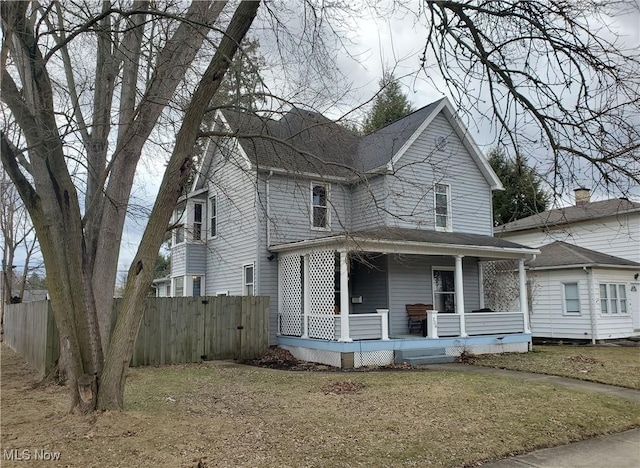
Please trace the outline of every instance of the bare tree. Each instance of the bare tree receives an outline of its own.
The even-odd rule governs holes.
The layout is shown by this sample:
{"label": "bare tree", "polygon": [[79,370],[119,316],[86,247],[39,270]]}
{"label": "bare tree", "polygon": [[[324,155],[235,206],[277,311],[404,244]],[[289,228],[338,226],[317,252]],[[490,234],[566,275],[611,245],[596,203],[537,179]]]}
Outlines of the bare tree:
{"label": "bare tree", "polygon": [[[27,2],[3,2],[0,8],[4,38],[2,53],[2,99],[22,133],[20,139],[12,139],[2,131],[2,162],[30,214],[41,245],[55,318],[58,326],[74,411],[84,412],[98,409],[122,409],[125,374],[142,316],[142,303],[152,280],[156,256],[165,234],[171,213],[187,179],[200,123],[241,41],[255,18],[259,2],[242,2],[233,6],[223,2],[194,2],[182,9],[176,5],[137,0],[125,6],[105,1],[95,12],[87,5]],[[170,160],[144,234],[127,279],[122,308],[112,332],[108,331],[122,230],[138,161],[153,129],[168,109],[178,87],[191,89],[192,97],[182,117]],[[86,171],[86,184],[80,184],[71,170],[74,158]],[[94,46],[96,51],[89,66],[86,58]]]}
{"label": "bare tree", "polygon": [[639,11],[635,2],[604,2],[589,0],[575,2],[538,0],[526,1],[478,0],[469,2],[447,1],[426,1],[421,12],[428,28],[426,43],[422,57],[422,68],[430,79],[443,78],[456,104],[468,114],[488,116],[499,131],[499,140],[509,145],[513,153],[520,151],[543,153],[548,181],[555,193],[574,186],[579,172],[587,173],[606,189],[616,189],[623,193],[640,182],[640,55],[638,47],[625,48],[619,33],[610,29],[611,17]]}
{"label": "bare tree", "polygon": [[[16,299],[22,301],[27,283],[28,276],[34,271],[33,262],[33,257],[38,251],[38,244],[30,218],[14,185],[4,170],[0,168],[0,192],[2,196],[0,200],[0,235],[2,239],[1,251],[2,255],[2,302],[0,316],[0,330],[3,330],[5,306]],[[15,265],[20,259],[21,265]]]}

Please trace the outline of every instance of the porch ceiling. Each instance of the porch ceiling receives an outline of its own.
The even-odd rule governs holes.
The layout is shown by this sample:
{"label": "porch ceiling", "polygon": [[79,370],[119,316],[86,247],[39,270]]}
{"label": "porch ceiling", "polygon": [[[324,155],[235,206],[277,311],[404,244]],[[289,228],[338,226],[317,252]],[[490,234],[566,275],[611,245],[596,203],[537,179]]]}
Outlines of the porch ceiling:
{"label": "porch ceiling", "polygon": [[286,243],[270,246],[269,250],[273,252],[287,252],[312,248],[330,248],[338,250],[353,250],[394,254],[439,255],[456,255],[471,256],[489,259],[533,259],[540,251],[502,239],[483,235],[463,233],[442,232],[423,230],[385,227],[378,230],[357,231],[348,233],[344,232],[315,239]]}

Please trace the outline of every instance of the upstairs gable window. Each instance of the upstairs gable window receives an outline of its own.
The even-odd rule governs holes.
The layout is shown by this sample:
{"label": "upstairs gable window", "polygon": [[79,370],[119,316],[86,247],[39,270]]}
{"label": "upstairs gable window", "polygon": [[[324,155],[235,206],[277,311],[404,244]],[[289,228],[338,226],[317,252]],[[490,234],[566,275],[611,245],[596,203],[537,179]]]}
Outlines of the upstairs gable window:
{"label": "upstairs gable window", "polygon": [[329,190],[329,186],[325,184],[312,184],[311,189],[311,214],[312,228],[319,229],[328,229],[330,224],[328,206]]}
{"label": "upstairs gable window", "polygon": [[439,231],[451,231],[451,218],[450,195],[450,186],[446,184],[435,184],[434,189],[435,229]]}

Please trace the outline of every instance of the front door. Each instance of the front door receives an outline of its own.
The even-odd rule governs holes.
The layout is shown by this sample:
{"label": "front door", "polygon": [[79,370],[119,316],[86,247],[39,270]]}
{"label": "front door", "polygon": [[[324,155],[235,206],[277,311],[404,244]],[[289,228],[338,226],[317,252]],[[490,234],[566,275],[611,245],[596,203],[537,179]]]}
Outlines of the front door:
{"label": "front door", "polygon": [[433,298],[434,304],[434,310],[441,312],[455,313],[455,287],[454,268],[448,267],[434,267],[432,271]]}
{"label": "front door", "polygon": [[630,287],[629,300],[629,305],[632,317],[633,323],[633,327],[635,331],[640,331],[640,283],[631,283]]}

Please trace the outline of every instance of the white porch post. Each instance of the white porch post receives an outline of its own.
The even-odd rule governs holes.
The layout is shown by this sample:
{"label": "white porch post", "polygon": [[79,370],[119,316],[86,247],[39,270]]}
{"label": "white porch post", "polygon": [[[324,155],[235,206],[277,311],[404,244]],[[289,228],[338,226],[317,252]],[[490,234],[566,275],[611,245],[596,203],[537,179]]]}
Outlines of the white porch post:
{"label": "white porch post", "polygon": [[520,309],[523,315],[524,325],[524,333],[531,333],[529,322],[528,303],[527,298],[526,275],[524,264],[524,260],[520,258],[518,266],[519,282]]}
{"label": "white porch post", "polygon": [[477,265],[478,269],[479,292],[479,299],[480,309],[484,309],[485,307],[484,285],[483,270],[482,265],[483,267],[483,262],[478,261]]}
{"label": "white porch post", "polygon": [[466,332],[464,308],[463,274],[462,260],[463,256],[459,255],[455,257],[455,288],[456,308],[456,312],[459,316],[460,326],[460,336],[464,337],[468,336]]}
{"label": "white porch post", "polygon": [[308,332],[309,324],[309,312],[311,308],[310,285],[309,258],[309,254],[302,256],[303,266],[303,302],[302,306],[303,310],[303,331],[302,338],[308,338],[309,336]]}
{"label": "white porch post", "polygon": [[340,337],[338,341],[343,342],[351,342],[349,326],[349,300],[348,277],[348,259],[346,251],[340,251],[340,325]]}

